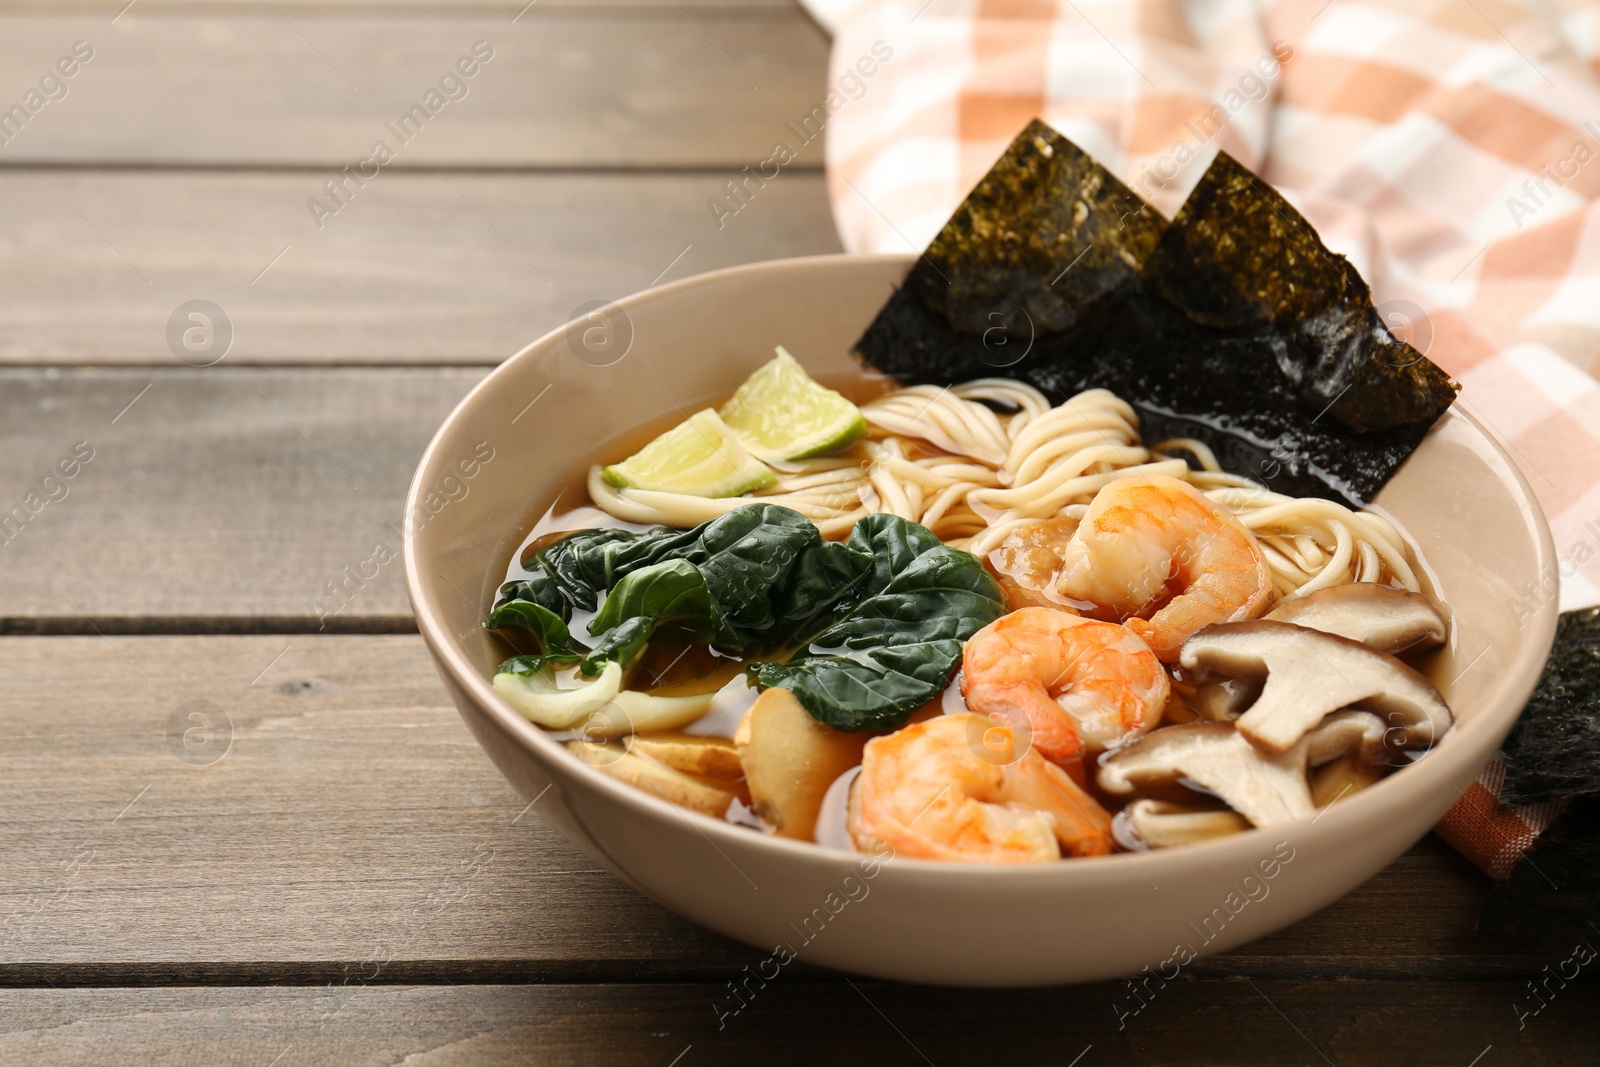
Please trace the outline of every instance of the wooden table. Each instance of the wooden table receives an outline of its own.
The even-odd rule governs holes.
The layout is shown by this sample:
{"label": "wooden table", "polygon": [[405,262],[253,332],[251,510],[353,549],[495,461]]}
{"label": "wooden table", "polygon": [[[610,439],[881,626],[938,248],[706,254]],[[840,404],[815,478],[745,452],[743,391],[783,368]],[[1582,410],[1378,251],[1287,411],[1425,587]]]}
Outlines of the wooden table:
{"label": "wooden table", "polygon": [[[443,692],[410,618],[398,563],[366,563],[399,548],[400,499],[420,451],[445,412],[498,360],[592,301],[727,264],[837,250],[816,144],[720,229],[705,202],[823,95],[827,38],[786,0],[490,0],[463,6],[391,0],[0,1],[0,107],[71,66],[0,152],[0,515],[0,706],[4,724],[0,801],[0,1063],[392,1064],[697,1064],[754,1062],[993,1063],[1574,1063],[1600,1060],[1592,983],[1572,985],[1519,1031],[1514,1005],[1551,958],[1479,942],[1472,926],[1487,880],[1432,838],[1344,901],[1276,936],[1194,967],[1142,1001],[1123,983],[1028,991],[953,991],[861,981],[796,965],[739,1015],[717,1023],[727,983],[761,956],[643,901],[557,837],[479,752]],[[493,53],[403,145],[390,128],[482,40]],[[348,179],[381,139],[394,156],[361,184]],[[221,307],[210,332],[180,309],[198,299]],[[346,605],[327,598],[352,573]]]}

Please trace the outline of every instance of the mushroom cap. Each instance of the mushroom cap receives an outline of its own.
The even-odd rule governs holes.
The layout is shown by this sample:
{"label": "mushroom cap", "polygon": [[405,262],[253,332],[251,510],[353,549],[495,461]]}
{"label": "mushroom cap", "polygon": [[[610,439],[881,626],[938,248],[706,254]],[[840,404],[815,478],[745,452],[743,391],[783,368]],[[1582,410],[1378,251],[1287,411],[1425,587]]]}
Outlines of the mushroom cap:
{"label": "mushroom cap", "polygon": [[1329,715],[1343,708],[1358,707],[1378,714],[1394,729],[1398,729],[1403,747],[1424,747],[1432,744],[1452,726],[1452,714],[1434,684],[1395,657],[1346,638],[1290,623],[1259,620],[1250,622],[1214,625],[1197,632],[1184,646],[1179,660],[1186,670],[1235,678],[1265,680],[1259,698],[1233,723],[1250,741],[1273,753],[1285,753]]}
{"label": "mushroom cap", "polygon": [[1189,723],[1161,728],[1102,759],[1097,779],[1101,788],[1111,794],[1129,795],[1151,785],[1176,784],[1186,779],[1213,793],[1257,827],[1271,826],[1314,814],[1307,769],[1351,752],[1374,763],[1384,753],[1384,721],[1369,712],[1351,711],[1335,714],[1286,752],[1275,754],[1260,750],[1230,722]]}
{"label": "mushroom cap", "polygon": [[1346,638],[1392,655],[1408,649],[1436,647],[1445,643],[1449,623],[1436,603],[1426,595],[1375,583],[1352,583],[1330,587],[1283,603],[1265,616],[1266,620],[1290,623]]}

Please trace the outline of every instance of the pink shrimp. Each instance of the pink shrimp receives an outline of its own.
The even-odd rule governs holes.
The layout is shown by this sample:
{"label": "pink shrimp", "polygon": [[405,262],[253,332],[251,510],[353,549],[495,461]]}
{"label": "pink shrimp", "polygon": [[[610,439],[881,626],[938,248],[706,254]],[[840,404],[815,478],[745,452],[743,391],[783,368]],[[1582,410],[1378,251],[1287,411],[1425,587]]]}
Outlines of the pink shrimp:
{"label": "pink shrimp", "polygon": [[860,773],[851,791],[846,825],[859,848],[873,849],[880,841],[892,847],[897,855],[924,859],[981,863],[1021,863],[1053,861],[1064,853],[1074,856],[1105,855],[1111,850],[1110,815],[1061,770],[1030,749],[1019,756],[1010,727],[965,712],[918,722],[866,743]]}
{"label": "pink shrimp", "polygon": [[1097,493],[1071,541],[1061,549],[1062,566],[1055,589],[1064,596],[1093,603],[1144,639],[1163,662],[1174,662],[1185,639],[1206,625],[1252,619],[1266,607],[1272,592],[1271,572],[1255,536],[1232,515],[1185,481],[1152,475],[1115,479]]}
{"label": "pink shrimp", "polygon": [[1087,619],[1054,608],[1026,607],[1001,617],[973,636],[965,645],[962,680],[963,694],[969,709],[1015,726],[1025,722],[1031,730],[1033,746],[1052,761],[1065,765],[1155,727],[1170,694],[1170,680],[1164,668],[1146,643],[1126,626]]}

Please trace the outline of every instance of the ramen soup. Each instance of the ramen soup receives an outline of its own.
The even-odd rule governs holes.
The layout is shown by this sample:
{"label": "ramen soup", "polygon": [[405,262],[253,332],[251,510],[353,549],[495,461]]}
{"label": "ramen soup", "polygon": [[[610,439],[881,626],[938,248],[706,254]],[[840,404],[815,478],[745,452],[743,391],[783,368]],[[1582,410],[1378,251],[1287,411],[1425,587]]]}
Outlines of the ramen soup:
{"label": "ramen soup", "polygon": [[1029,385],[1001,378],[903,389],[880,377],[818,384],[783,350],[720,406],[647,427],[603,447],[532,529],[486,622],[509,646],[493,685],[518,712],[562,738],[573,757],[623,782],[703,815],[838,849],[893,849],[897,856],[974,863],[1033,863],[1181,845],[1306,818],[1423,755],[1452,724],[1451,713],[1425,671],[1448,637],[1448,617],[1426,589],[1414,549],[1384,516],[1319,498],[1285,496],[1223,468],[1199,440],[1144,441],[1134,409],[1108,390],[1088,390],[1055,405]]}

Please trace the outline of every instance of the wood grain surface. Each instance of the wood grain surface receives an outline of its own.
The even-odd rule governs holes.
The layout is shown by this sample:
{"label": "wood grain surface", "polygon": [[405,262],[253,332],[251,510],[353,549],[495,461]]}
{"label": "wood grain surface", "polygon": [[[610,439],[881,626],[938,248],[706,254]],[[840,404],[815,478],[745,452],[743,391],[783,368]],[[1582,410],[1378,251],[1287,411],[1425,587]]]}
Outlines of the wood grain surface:
{"label": "wood grain surface", "polygon": [[335,1063],[526,1067],[530,1064],[604,1064],[619,1067],[691,1067],[777,1063],[987,1067],[1014,1063],[1085,1067],[1119,1063],[1293,1065],[1400,1063],[1409,1065],[1592,1064],[1600,1034],[1592,996],[1582,991],[1561,995],[1521,1032],[1510,1006],[1520,991],[1510,982],[1385,982],[1179,981],[1160,991],[1119,1031],[1115,1006],[1127,991],[1110,983],[1048,990],[966,991],[861,982],[825,984],[791,981],[785,976],[756,992],[739,1015],[721,1015],[733,1001],[725,985],[647,984],[505,986],[455,983],[419,987],[343,984],[313,988],[206,988],[0,991],[0,1059],[33,1064],[199,1062],[289,1067]]}
{"label": "wood grain surface", "polygon": [[[489,13],[519,20],[542,17],[548,12],[634,19],[675,15],[675,8],[691,13],[708,12],[744,17],[774,14],[792,17],[800,12],[792,0],[537,0],[533,4],[525,0],[138,0],[137,9],[141,14],[174,12],[223,16],[247,10],[330,13],[355,13],[385,16],[407,12],[427,12],[446,16]],[[0,14],[48,13],[113,18],[132,10],[127,0],[0,0]]]}
{"label": "wood grain surface", "polygon": [[[277,370],[220,366],[200,369],[11,369],[0,371],[0,519],[22,506],[26,524],[0,527],[0,627],[11,632],[158,632],[164,629],[288,632],[413,629],[398,556],[404,495],[421,452],[443,417],[485,372],[480,369],[416,368]],[[80,444],[93,453],[74,479],[55,478],[66,494],[30,515],[24,503]],[[352,573],[356,583],[342,599],[329,592]]]}
{"label": "wood grain surface", "polygon": [[[594,961],[627,960],[623,968],[707,975],[744,959],[738,948],[646,902],[559,839],[496,772],[458,719],[417,637],[17,638],[0,643],[0,714],[9,725],[0,814],[10,842],[0,884],[0,914],[8,915],[0,974],[56,978],[49,967],[16,973],[14,964],[111,964],[127,980],[182,980],[196,964],[258,965],[275,979],[327,981],[370,959],[389,960],[404,974],[449,964],[441,973],[461,978],[483,961],[512,961],[524,976],[601,977]],[[90,668],[99,681],[92,700],[73,682]]]}
{"label": "wood grain surface", "polygon": [[[369,156],[375,141],[384,140],[395,155],[384,170],[418,167],[739,167],[763,160],[780,137],[803,149],[784,128],[823,103],[828,39],[797,9],[687,12],[664,3],[608,18],[606,8],[544,11],[511,22],[515,9],[333,11],[277,8],[264,4],[199,10],[136,6],[114,23],[102,8],[73,15],[19,12],[8,15],[0,39],[0,69],[10,73],[3,91],[19,97],[80,40],[93,54],[65,83],[66,97],[47,103],[0,151],[5,163],[303,168],[327,169],[310,186]],[[389,129],[479,43],[486,42],[477,73],[429,108],[419,131]],[[821,142],[813,140],[799,162],[821,165]]]}
{"label": "wood grain surface", "polygon": [[167,330],[179,306],[200,298],[219,306],[232,324],[233,340],[224,364],[390,363],[495,364],[569,318],[584,301],[618,298],[658,283],[740,263],[839,250],[820,174],[782,173],[721,227],[707,205],[728,177],[725,173],[635,175],[382,174],[318,230],[304,205],[324,180],[321,174],[0,171],[0,363],[142,364],[182,368]]}

